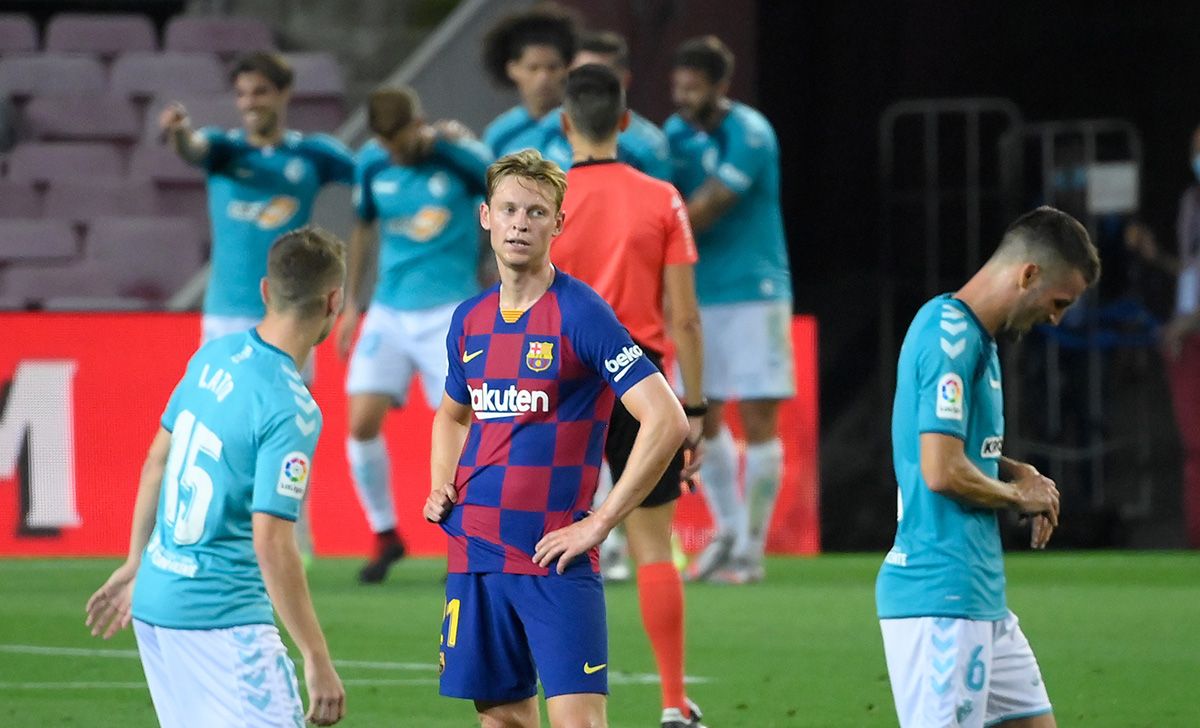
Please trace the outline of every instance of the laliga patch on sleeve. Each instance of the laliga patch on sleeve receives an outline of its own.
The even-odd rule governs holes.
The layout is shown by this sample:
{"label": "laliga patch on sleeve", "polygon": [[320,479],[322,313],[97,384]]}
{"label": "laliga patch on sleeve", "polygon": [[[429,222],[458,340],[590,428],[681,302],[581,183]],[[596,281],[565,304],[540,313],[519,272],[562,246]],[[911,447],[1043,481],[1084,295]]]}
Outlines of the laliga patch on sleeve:
{"label": "laliga patch on sleeve", "polygon": [[945,373],[939,378],[937,388],[936,416],[941,419],[962,421],[963,417],[963,379],[956,373]]}
{"label": "laliga patch on sleeve", "polygon": [[278,494],[298,500],[302,499],[306,492],[311,465],[309,457],[303,452],[296,451],[288,454],[283,458],[280,474],[276,489]]}

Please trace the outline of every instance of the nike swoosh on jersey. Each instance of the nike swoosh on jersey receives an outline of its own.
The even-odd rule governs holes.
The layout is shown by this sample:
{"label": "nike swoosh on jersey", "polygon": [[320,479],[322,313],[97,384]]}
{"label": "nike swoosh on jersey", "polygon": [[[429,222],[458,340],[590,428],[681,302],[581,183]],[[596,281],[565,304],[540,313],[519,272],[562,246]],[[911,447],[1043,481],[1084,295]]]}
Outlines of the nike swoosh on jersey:
{"label": "nike swoosh on jersey", "polygon": [[472,353],[468,353],[464,352],[462,358],[463,364],[468,363],[483,353],[484,350],[479,350]]}
{"label": "nike swoosh on jersey", "polygon": [[584,672],[589,675],[594,674],[604,669],[607,665],[607,663],[603,663],[595,666],[592,666],[585,662],[583,668]]}

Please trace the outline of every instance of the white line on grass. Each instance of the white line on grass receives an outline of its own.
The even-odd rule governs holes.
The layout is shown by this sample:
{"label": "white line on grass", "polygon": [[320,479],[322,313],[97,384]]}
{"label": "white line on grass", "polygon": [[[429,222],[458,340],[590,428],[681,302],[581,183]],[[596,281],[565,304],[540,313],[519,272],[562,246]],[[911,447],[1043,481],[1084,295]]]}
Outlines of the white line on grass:
{"label": "white line on grass", "polygon": [[[0,644],[0,653],[54,656],[89,657],[138,659],[137,650],[63,647],[13,644]],[[430,672],[437,669],[436,665],[430,663],[334,660],[335,667],[377,670],[420,671]],[[615,671],[610,673],[610,683],[620,685],[647,685],[659,683],[659,675],[650,673],[626,673]],[[375,684],[383,685],[436,684],[437,680],[423,682],[418,678],[411,679],[384,680],[374,683],[367,679],[344,681],[350,684],[368,685]],[[40,689],[35,687],[15,688],[11,686],[25,686],[52,685],[85,689],[93,683],[0,683],[0,689]],[[685,676],[685,684],[697,684],[713,682],[711,678],[696,676]],[[115,688],[128,687],[132,685],[142,686],[142,683],[131,684],[119,683],[95,683]]]}

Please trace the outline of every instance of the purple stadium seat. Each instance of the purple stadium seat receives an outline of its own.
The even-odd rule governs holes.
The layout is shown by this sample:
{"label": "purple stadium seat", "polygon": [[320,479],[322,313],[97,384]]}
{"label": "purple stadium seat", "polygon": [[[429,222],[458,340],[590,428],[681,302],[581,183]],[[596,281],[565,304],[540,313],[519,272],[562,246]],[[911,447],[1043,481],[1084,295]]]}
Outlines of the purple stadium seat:
{"label": "purple stadium seat", "polygon": [[54,180],[46,191],[43,207],[45,217],[77,223],[86,223],[95,217],[117,215],[151,216],[159,213],[158,190],[150,179],[133,177],[97,177]]}
{"label": "purple stadium seat", "polygon": [[168,144],[141,144],[134,148],[130,168],[130,176],[150,177],[156,184],[203,185],[205,175],[202,169],[184,162]]}
{"label": "purple stadium seat", "polygon": [[37,50],[37,30],[32,18],[26,15],[17,13],[0,13],[0,54],[33,52]]}
{"label": "purple stadium seat", "polygon": [[14,147],[8,158],[8,178],[42,183],[66,177],[117,176],[124,174],[124,165],[121,153],[112,144],[93,142],[34,142],[19,144]]}
{"label": "purple stadium seat", "polygon": [[333,133],[345,120],[346,116],[344,106],[341,100],[331,99],[302,99],[292,101],[288,108],[287,121],[288,127],[305,132],[314,132]]}
{"label": "purple stadium seat", "polygon": [[142,128],[141,119],[133,103],[123,96],[109,95],[74,95],[70,96],[41,96],[31,99],[22,110],[27,135],[32,138],[46,141],[61,140],[131,142],[137,138]]}
{"label": "purple stadium seat", "polygon": [[135,146],[131,162],[131,175],[148,177],[155,181],[158,192],[159,214],[187,216],[203,229],[207,229],[208,224],[205,174],[202,169],[183,162],[169,146],[154,143]]}
{"label": "purple stadium seat", "polygon": [[22,97],[37,95],[90,94],[104,93],[107,85],[104,66],[95,58],[85,55],[48,53],[44,54],[6,56],[0,59],[0,94]]}
{"label": "purple stadium seat", "polygon": [[177,16],[168,22],[165,33],[164,49],[170,51],[207,51],[230,57],[242,52],[270,49],[276,47],[270,29],[261,19],[243,17],[197,16]]}
{"label": "purple stadium seat", "polygon": [[33,218],[40,217],[42,213],[42,203],[39,194],[31,182],[5,179],[0,179],[0,218]]}
{"label": "purple stadium seat", "polygon": [[92,297],[105,298],[120,296],[118,272],[113,265],[81,259],[67,265],[13,265],[4,270],[0,293],[5,306],[22,308],[32,305],[39,305],[45,300],[57,297]]}
{"label": "purple stadium seat", "polygon": [[70,260],[78,255],[78,239],[69,222],[61,220],[18,218],[0,220],[0,263],[25,261]]}
{"label": "purple stadium seat", "polygon": [[131,52],[119,55],[113,65],[109,84],[112,91],[141,99],[162,95],[217,92],[226,90],[228,86],[226,75],[221,64],[215,56],[209,53],[165,53]]}
{"label": "purple stadium seat", "polygon": [[143,139],[145,143],[158,143],[161,137],[158,119],[161,112],[169,103],[176,102],[182,103],[187,110],[193,127],[198,129],[207,126],[215,126],[223,128],[233,128],[240,127],[242,123],[240,115],[236,108],[233,95],[227,92],[215,94],[182,94],[173,96],[169,94],[156,97],[148,106],[145,114]]}
{"label": "purple stadium seat", "polygon": [[345,95],[345,82],[342,70],[333,54],[323,52],[287,53],[285,57],[293,69],[294,75],[292,90],[292,99],[343,99]]}
{"label": "purple stadium seat", "polygon": [[85,242],[85,256],[88,260],[118,266],[118,291],[123,295],[131,295],[152,300],[164,300],[186,283],[200,266],[204,256],[203,236],[193,220],[183,217],[99,217],[92,220]]}
{"label": "purple stadium seat", "polygon": [[135,13],[68,13],[55,14],[50,20],[46,31],[45,50],[51,52],[78,52],[89,53],[104,57],[112,57],[118,53],[130,51],[156,51],[158,46],[155,28],[148,16]]}

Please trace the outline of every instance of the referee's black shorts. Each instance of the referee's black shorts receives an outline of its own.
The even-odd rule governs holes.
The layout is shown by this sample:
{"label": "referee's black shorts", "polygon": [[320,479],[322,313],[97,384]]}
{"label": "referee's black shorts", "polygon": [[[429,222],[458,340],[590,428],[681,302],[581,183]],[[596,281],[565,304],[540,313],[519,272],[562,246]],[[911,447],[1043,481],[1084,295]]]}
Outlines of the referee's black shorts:
{"label": "referee's black shorts", "polygon": [[[614,482],[618,481],[625,468],[636,437],[639,430],[639,423],[623,405],[618,397],[614,402],[605,449],[605,454],[610,466]],[[642,502],[639,507],[650,507],[662,505],[678,499],[682,492],[680,477],[685,462],[682,447],[674,456],[660,480]],[[639,345],[652,363],[662,372],[662,356],[644,346]]]}

